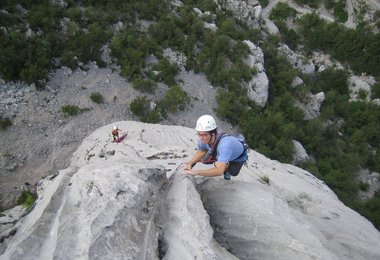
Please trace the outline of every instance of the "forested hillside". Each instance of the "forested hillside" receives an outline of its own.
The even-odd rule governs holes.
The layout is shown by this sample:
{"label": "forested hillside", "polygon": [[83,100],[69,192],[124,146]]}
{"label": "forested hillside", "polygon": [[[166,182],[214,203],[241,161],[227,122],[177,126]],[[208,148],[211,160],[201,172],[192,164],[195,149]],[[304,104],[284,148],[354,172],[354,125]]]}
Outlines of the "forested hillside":
{"label": "forested hillside", "polygon": [[[183,53],[187,59],[185,69],[205,74],[212,85],[219,89],[217,114],[241,129],[252,149],[285,163],[291,163],[294,150],[292,139],[301,142],[311,157],[299,165],[327,183],[344,203],[368,218],[380,230],[380,194],[379,190],[371,199],[363,200],[358,197],[358,191],[368,189],[368,185],[356,180],[361,169],[380,173],[380,106],[371,100],[380,99],[380,58],[379,11],[375,12],[377,23],[369,25],[363,19],[354,30],[342,25],[347,19],[344,0],[293,1],[314,9],[323,3],[336,17],[336,23],[327,23],[315,13],[299,16],[295,10],[286,4],[280,3],[272,10],[270,17],[281,33],[271,36],[259,28],[253,28],[234,18],[229,10],[211,0],[183,1],[181,5],[159,0],[135,1],[131,0],[55,1],[8,0],[0,2],[0,74],[4,81],[19,80],[34,84],[43,92],[50,71],[63,66],[75,69],[90,61],[96,61],[98,66],[119,66],[121,75],[133,83],[134,88],[142,92],[142,96],[134,101],[129,109],[144,122],[159,122],[169,113],[184,110],[191,100],[191,94],[182,90],[175,77],[179,69],[164,57],[163,50],[167,48]],[[252,42],[264,50],[265,69],[269,79],[269,101],[263,108],[247,98],[247,91],[243,83],[249,81],[257,72],[243,62],[249,51],[244,39]],[[344,70],[330,68],[310,74],[304,74],[292,67],[278,49],[279,43],[285,43],[293,50],[310,56],[315,51],[326,53],[343,64]],[[308,92],[313,94],[323,91],[326,97],[322,105],[319,118],[305,119],[303,111],[295,105],[296,100],[304,98]],[[350,74],[366,74],[375,77],[376,81],[370,93],[359,93],[360,100],[350,101],[348,78]],[[160,82],[170,87],[166,96],[157,101],[157,107],[149,107],[150,100],[144,97],[143,92],[154,92]],[[5,132],[13,119],[0,116],[0,126]],[[297,75],[304,82],[301,87],[293,88],[291,83]],[[112,60],[106,62],[101,57],[105,48],[109,48]],[[206,29],[205,24],[216,24],[216,30]],[[269,2],[262,0],[261,4],[264,8]],[[148,62],[152,56],[157,61]],[[201,11],[202,15],[195,12],[195,8]]]}

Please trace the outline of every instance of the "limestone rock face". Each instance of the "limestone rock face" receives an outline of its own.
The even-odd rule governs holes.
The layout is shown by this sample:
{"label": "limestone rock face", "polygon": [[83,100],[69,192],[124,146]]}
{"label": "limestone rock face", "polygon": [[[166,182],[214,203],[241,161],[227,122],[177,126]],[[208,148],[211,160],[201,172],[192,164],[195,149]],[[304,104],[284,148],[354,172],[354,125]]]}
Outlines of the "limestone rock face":
{"label": "limestone rock face", "polygon": [[[13,231],[2,237],[0,248],[0,259],[180,259],[379,259],[380,234],[369,221],[341,203],[333,192],[322,182],[309,173],[292,165],[281,164],[251,150],[247,164],[238,176],[227,182],[221,177],[208,178],[181,175],[181,163],[188,161],[195,151],[196,138],[194,129],[178,126],[147,124],[129,121],[121,121],[98,129],[85,139],[82,144],[73,155],[70,166],[57,174],[41,181],[38,192],[39,197],[33,210],[13,227]],[[111,143],[108,133],[114,124],[129,133],[122,143]],[[197,165],[196,168],[208,168],[210,165]]]}
{"label": "limestone rock face", "polygon": [[186,66],[187,60],[186,56],[184,53],[177,51],[173,51],[172,49],[168,48],[164,50],[163,55],[166,58],[173,64],[175,64],[179,69],[184,70],[185,70],[184,67]]}
{"label": "limestone rock face", "polygon": [[278,49],[280,53],[284,55],[292,66],[296,69],[297,69],[303,73],[307,74],[311,74],[315,72],[315,65],[310,61],[306,59],[302,55],[298,54],[291,50],[288,46],[284,44],[280,44],[280,46]]}
{"label": "limestone rock face", "polygon": [[251,54],[246,58],[245,62],[250,68],[254,68],[257,72],[250,81],[246,83],[248,98],[254,101],[258,106],[264,107],[268,99],[269,91],[269,80],[264,70],[264,55],[262,49],[258,47],[250,41],[247,40],[243,42],[249,47]]}
{"label": "limestone rock face", "polygon": [[254,75],[252,79],[248,82],[247,86],[248,92],[248,98],[253,101],[258,105],[262,107],[264,107],[268,99],[269,93],[269,80],[265,72],[261,72],[255,75]]}
{"label": "limestone rock face", "polygon": [[223,2],[226,8],[230,10],[236,19],[246,23],[249,27],[250,26],[257,28],[259,27],[259,25],[258,21],[261,15],[261,11],[262,9],[260,4],[259,1],[255,0],[245,0],[241,1],[233,0],[227,0],[225,1],[220,1],[218,2]]}
{"label": "limestone rock face", "polygon": [[306,102],[300,103],[302,102],[297,101],[296,100],[295,105],[303,110],[305,119],[309,120],[318,117],[320,113],[320,108],[322,104],[325,99],[325,95],[324,92],[318,92],[320,93],[312,94],[310,93],[307,98]]}
{"label": "limestone rock face", "polygon": [[[264,65],[264,54],[261,48],[257,46],[252,42],[248,40],[244,40],[243,42],[249,47],[250,51],[251,54],[249,55],[245,62],[248,66],[253,67],[258,65],[259,64]],[[261,72],[261,70],[258,71]]]}
{"label": "limestone rock face", "polygon": [[[376,83],[375,79],[371,76],[361,75],[362,76],[357,76],[353,75],[348,78],[349,91],[350,97],[350,101],[364,100],[368,102],[369,101],[371,100],[372,88],[372,86]],[[360,93],[362,93],[363,97],[362,98]]]}
{"label": "limestone rock face", "polygon": [[363,190],[359,191],[359,195],[363,200],[372,198],[375,194],[376,192],[380,191],[380,173],[376,172],[372,172],[367,169],[362,169],[359,173],[358,178],[357,176],[358,181],[359,181],[367,185],[368,185],[368,189],[364,191]]}
{"label": "limestone rock face", "polygon": [[293,140],[294,150],[293,160],[293,164],[296,164],[303,161],[308,159],[309,157],[305,149],[299,141]]}
{"label": "limestone rock face", "polygon": [[297,77],[294,78],[291,84],[291,87],[295,88],[302,85],[303,83],[304,85],[304,82],[301,78],[297,76]]}

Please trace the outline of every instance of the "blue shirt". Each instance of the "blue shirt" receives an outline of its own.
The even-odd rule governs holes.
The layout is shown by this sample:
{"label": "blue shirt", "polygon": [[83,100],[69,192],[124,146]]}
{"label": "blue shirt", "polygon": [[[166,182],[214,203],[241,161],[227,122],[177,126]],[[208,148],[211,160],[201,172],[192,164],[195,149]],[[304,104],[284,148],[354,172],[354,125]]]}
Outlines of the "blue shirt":
{"label": "blue shirt", "polygon": [[[244,150],[244,146],[243,145],[236,137],[232,136],[226,136],[221,139],[220,139],[219,143],[217,147],[217,156],[216,158],[218,162],[228,163],[233,161],[236,162],[242,162],[246,161],[248,158],[248,156],[246,152],[241,158],[237,159],[240,155],[241,156]],[[198,143],[198,150],[205,151],[209,151],[209,153],[212,149],[212,147],[208,144],[203,144],[199,138]]]}

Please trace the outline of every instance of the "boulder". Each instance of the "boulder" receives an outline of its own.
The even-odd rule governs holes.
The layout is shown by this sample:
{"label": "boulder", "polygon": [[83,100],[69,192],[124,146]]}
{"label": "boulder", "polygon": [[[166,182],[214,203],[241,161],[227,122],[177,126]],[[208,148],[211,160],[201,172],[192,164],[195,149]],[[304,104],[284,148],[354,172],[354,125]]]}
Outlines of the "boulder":
{"label": "boulder", "polygon": [[292,164],[296,165],[296,164],[306,160],[309,159],[309,155],[307,153],[305,149],[300,142],[296,141],[297,140],[292,140],[294,147],[293,161]]}
{"label": "boulder", "polygon": [[243,42],[250,48],[250,53],[244,62],[251,68],[255,69],[257,72],[250,81],[246,83],[246,86],[248,94],[248,98],[253,101],[259,106],[264,107],[268,99],[269,80],[264,70],[264,55],[262,49],[258,47],[250,41],[246,40]]}
{"label": "boulder", "polygon": [[285,56],[290,64],[296,69],[297,69],[303,73],[308,74],[313,74],[315,71],[315,66],[312,61],[311,61],[307,59],[302,55],[298,54],[290,49],[287,45],[283,44],[280,44],[279,49],[278,47],[279,52]]}

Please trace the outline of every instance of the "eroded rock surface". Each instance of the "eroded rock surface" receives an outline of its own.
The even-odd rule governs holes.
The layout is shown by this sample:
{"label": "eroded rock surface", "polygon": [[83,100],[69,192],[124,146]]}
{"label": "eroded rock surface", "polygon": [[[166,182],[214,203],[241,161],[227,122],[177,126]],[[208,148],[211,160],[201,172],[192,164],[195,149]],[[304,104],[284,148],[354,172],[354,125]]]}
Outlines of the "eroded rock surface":
{"label": "eroded rock surface", "polygon": [[[303,259],[379,259],[379,254],[380,234],[369,221],[342,204],[326,185],[309,173],[294,166],[279,163],[251,150],[249,161],[238,176],[227,182],[222,177],[206,178],[181,175],[181,163],[188,161],[194,152],[196,137],[193,129],[179,126],[157,125],[122,120],[116,124],[129,133],[123,143],[112,143],[108,135],[109,125],[100,128],[86,138],[73,155],[70,166],[57,175],[43,180],[39,185],[39,197],[33,211],[14,226],[7,236],[2,236],[0,259]],[[195,167],[210,167],[203,164]]]}

